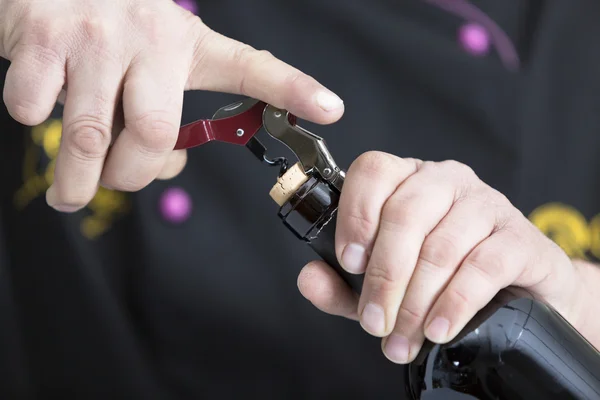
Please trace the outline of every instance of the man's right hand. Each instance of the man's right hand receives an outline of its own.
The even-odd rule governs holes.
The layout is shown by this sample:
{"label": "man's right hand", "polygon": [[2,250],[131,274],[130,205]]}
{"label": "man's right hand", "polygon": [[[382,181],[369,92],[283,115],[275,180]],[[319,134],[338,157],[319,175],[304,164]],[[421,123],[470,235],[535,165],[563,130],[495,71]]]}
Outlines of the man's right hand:
{"label": "man's right hand", "polygon": [[0,56],[11,61],[4,88],[4,102],[13,118],[25,125],[37,125],[47,119],[59,97],[64,101],[63,132],[55,169],[54,181],[47,193],[47,203],[59,211],[70,212],[83,208],[93,197],[99,185],[123,191],[138,191],[155,179],[169,178],[178,174],[185,166],[186,152],[172,150],[178,137],[184,90],[205,90],[244,95],[287,109],[301,118],[323,124],[333,123],[340,118],[344,110],[342,101],[312,78],[272,56],[214,32],[197,17],[169,0],[0,0]]}

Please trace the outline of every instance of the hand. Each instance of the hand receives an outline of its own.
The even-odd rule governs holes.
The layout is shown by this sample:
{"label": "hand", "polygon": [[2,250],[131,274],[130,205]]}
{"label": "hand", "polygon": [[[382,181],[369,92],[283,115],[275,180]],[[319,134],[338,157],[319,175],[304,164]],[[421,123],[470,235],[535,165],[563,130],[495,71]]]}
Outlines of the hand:
{"label": "hand", "polygon": [[480,180],[470,168],[455,161],[431,162],[400,158],[380,152],[370,152],[359,157],[349,168],[340,199],[336,232],[336,254],[345,270],[352,273],[366,273],[360,298],[350,291],[337,274],[322,262],[309,263],[301,272],[298,283],[301,293],[317,307],[328,313],[358,320],[368,333],[382,338],[383,353],[394,363],[407,363],[414,359],[426,338],[435,343],[445,343],[453,339],[474,316],[503,288],[513,286],[525,289],[536,298],[550,303],[568,320],[574,318],[573,299],[579,288],[572,263],[565,253],[534,226],[501,194]]}
{"label": "hand", "polygon": [[287,109],[301,118],[324,124],[335,122],[343,114],[343,104],[340,99],[313,79],[264,51],[259,51],[212,31],[200,19],[169,0],[65,0],[49,1],[27,0],[0,0],[0,55],[11,61],[4,88],[4,101],[11,116],[25,125],[36,125],[48,118],[59,97],[64,99],[63,133],[55,170],[54,182],[47,192],[47,202],[58,210],[69,212],[83,208],[95,195],[99,184],[122,191],[137,191],[157,178],[169,178],[179,173],[185,165],[185,151],[172,152],[179,130],[184,90],[200,89],[244,95]]}

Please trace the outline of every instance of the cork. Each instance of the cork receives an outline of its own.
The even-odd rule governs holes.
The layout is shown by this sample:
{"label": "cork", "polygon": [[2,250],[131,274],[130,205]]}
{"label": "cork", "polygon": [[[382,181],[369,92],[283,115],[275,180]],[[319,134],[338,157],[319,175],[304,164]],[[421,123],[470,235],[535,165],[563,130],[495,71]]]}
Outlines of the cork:
{"label": "cork", "polygon": [[301,164],[298,162],[288,169],[282,176],[278,178],[277,183],[272,188],[269,194],[274,201],[281,207],[309,178],[305,175]]}

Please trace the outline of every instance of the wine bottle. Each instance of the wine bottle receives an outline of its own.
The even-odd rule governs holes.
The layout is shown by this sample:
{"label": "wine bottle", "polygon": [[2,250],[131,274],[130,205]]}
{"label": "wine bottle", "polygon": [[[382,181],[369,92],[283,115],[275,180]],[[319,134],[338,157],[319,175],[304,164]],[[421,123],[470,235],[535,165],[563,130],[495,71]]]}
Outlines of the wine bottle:
{"label": "wine bottle", "polygon": [[[550,306],[526,296],[519,297],[508,289],[500,292],[488,306],[481,310],[452,342],[441,345],[426,342],[416,359],[406,367],[398,367],[406,376],[406,399],[474,399],[486,400],[555,399],[600,400],[600,353],[557,312]],[[306,175],[297,163],[280,177],[270,194],[280,207],[278,214],[285,226],[310,247],[325,261],[356,291],[360,293],[364,276],[347,273],[338,262],[334,246],[337,211],[340,192],[317,175]]]}

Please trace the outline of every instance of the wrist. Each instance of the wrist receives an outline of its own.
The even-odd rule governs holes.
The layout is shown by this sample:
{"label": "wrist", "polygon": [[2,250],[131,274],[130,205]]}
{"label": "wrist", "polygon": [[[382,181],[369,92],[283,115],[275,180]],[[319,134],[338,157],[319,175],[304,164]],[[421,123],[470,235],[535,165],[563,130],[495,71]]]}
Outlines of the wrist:
{"label": "wrist", "polygon": [[582,318],[581,313],[583,312],[582,305],[582,287],[584,281],[581,268],[578,261],[570,259],[560,248],[554,247],[558,251],[550,252],[546,257],[547,263],[542,262],[538,263],[537,268],[532,274],[543,278],[534,285],[528,288],[533,297],[538,300],[549,305],[553,308],[572,325],[575,327]]}
{"label": "wrist", "polygon": [[573,295],[572,301],[575,309],[573,320],[567,319],[580,333],[598,349],[600,349],[600,320],[596,317],[600,311],[600,295],[598,289],[600,286],[600,266],[590,262],[579,260],[574,260],[573,264],[575,268],[578,283],[579,291]]}

